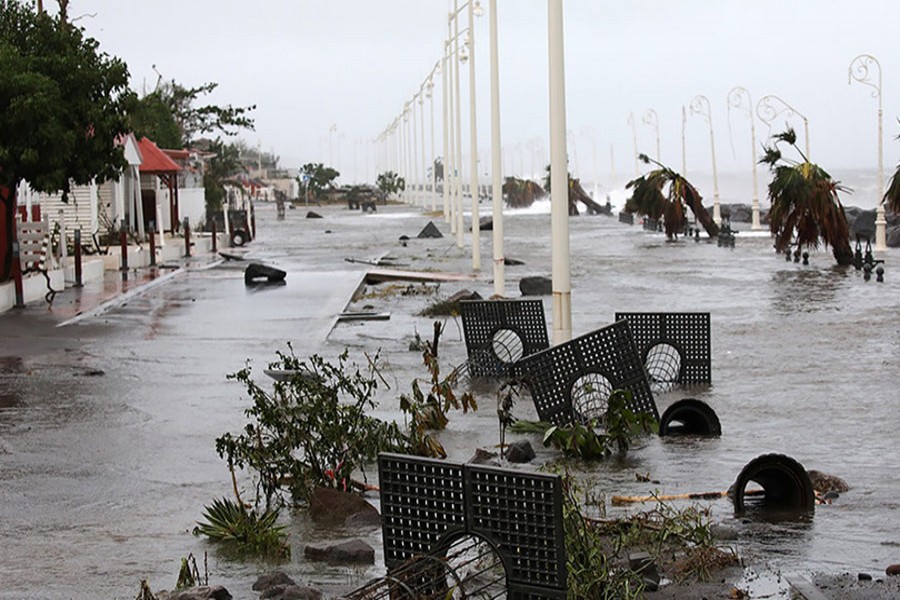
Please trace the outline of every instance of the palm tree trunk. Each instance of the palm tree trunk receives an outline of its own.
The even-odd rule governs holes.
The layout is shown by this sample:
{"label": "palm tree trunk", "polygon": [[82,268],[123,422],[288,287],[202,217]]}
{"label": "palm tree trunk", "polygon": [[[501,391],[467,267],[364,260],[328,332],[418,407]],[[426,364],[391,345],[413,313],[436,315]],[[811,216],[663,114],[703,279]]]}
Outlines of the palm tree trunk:
{"label": "palm tree trunk", "polygon": [[719,227],[702,204],[702,199],[696,189],[688,184],[684,197],[686,203],[701,225],[703,226],[709,237],[717,237],[719,233]]}
{"label": "palm tree trunk", "polygon": [[838,265],[847,265],[852,264],[853,256],[853,252],[848,242],[847,244],[835,245],[832,249],[833,255]]}

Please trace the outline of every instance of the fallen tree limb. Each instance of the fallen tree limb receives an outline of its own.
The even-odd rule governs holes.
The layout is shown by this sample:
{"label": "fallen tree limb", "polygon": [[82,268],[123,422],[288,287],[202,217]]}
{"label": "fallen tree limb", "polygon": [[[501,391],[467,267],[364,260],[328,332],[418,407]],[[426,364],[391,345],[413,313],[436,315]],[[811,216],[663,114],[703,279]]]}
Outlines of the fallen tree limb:
{"label": "fallen tree limb", "polygon": [[[730,496],[728,491],[717,491],[715,492],[709,492],[689,493],[669,495],[653,495],[631,496],[612,496],[611,503],[614,506],[620,506],[637,503],[643,503],[653,501],[657,501],[662,502],[666,501],[687,499],[708,500],[717,499]],[[750,490],[745,492],[744,496],[764,495],[766,490]]]}

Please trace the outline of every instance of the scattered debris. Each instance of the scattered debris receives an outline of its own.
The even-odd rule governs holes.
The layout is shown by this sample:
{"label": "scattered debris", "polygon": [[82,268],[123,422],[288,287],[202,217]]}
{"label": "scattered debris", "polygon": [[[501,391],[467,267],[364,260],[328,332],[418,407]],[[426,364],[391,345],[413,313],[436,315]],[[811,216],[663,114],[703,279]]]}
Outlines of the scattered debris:
{"label": "scattered debris", "polygon": [[531,276],[522,278],[519,283],[519,290],[523,296],[533,296],[552,295],[552,281],[550,278],[541,276]]}
{"label": "scattered debris", "polygon": [[320,214],[313,211],[308,211],[306,217],[308,219],[319,219],[324,218]]}
{"label": "scattered debris", "polygon": [[283,282],[286,277],[286,272],[280,269],[265,265],[261,263],[250,263],[245,270],[244,276],[245,284],[249,284],[258,283],[263,280],[269,283]]}
{"label": "scattered debris", "polygon": [[337,316],[338,322],[360,320],[390,320],[390,313],[366,312],[344,312]]}
{"label": "scattered debris", "polygon": [[434,223],[433,221],[429,221],[429,222],[421,231],[416,238],[424,239],[431,238],[442,238],[443,235]]}

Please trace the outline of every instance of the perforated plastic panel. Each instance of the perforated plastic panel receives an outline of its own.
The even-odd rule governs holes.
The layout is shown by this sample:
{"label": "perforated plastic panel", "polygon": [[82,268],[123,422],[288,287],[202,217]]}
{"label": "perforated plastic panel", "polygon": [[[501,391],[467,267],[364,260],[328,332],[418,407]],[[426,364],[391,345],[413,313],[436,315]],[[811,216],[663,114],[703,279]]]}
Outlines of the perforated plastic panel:
{"label": "perforated plastic panel", "polygon": [[523,357],[544,350],[549,346],[549,342],[543,304],[540,299],[516,299],[512,300],[483,300],[465,301],[460,303],[462,320],[469,362],[469,374],[478,377],[493,377],[512,376],[516,374],[516,362]]}
{"label": "perforated plastic panel", "polygon": [[659,415],[647,378],[643,362],[635,345],[628,321],[620,321],[611,325],[522,359],[517,366],[523,374],[522,379],[530,391],[539,416],[543,420],[559,425],[569,424],[580,420],[573,403],[573,386],[588,373],[596,373],[605,378],[613,390],[628,390],[632,392],[633,398],[629,408],[636,412],[650,412],[658,421]]}
{"label": "perforated plastic panel", "polygon": [[711,383],[711,346],[710,313],[616,313],[616,322],[625,319],[629,322],[635,343],[643,361],[646,362],[649,353],[656,345],[669,344],[678,351],[681,359],[677,383],[684,384],[694,384]]}
{"label": "perforated plastic panel", "polygon": [[381,454],[379,464],[385,562],[390,571],[417,555],[441,555],[457,537],[474,534],[489,542],[501,558],[506,569],[508,597],[523,600],[531,598],[565,598],[567,572],[562,509],[562,486],[560,477],[472,465],[462,465],[405,455]]}

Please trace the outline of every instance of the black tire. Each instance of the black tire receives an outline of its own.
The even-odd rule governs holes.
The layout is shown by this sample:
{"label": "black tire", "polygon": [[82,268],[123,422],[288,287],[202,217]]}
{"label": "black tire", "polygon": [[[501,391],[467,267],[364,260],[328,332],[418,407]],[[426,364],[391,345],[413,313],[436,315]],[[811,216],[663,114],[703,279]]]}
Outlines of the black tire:
{"label": "black tire", "polygon": [[702,436],[721,436],[721,424],[714,410],[707,404],[701,400],[687,398],[678,401],[669,406],[663,414],[660,421],[659,436],[691,435]]}
{"label": "black tire", "polygon": [[780,454],[766,454],[753,459],[742,469],[732,488],[732,499],[736,515],[746,511],[744,502],[746,487],[751,481],[760,485],[764,492],[762,499],[758,506],[783,512],[792,512],[801,513],[814,511],[815,503],[815,493],[810,478],[802,465],[791,457]]}
{"label": "black tire", "polygon": [[231,238],[231,245],[234,247],[242,247],[249,241],[249,237],[245,231],[241,229],[236,229],[232,231]]}

